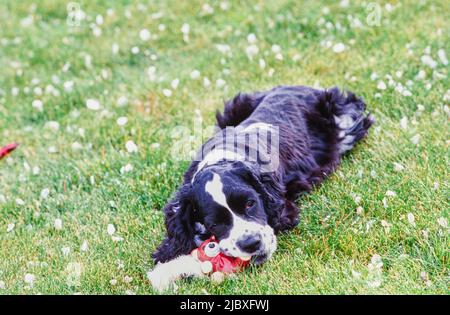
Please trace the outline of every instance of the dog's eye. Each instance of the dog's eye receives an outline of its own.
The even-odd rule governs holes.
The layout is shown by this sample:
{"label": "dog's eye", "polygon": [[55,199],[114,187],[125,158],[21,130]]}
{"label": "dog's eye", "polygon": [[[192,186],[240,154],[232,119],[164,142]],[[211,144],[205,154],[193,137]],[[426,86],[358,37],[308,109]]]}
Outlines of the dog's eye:
{"label": "dog's eye", "polygon": [[255,205],[255,201],[253,200],[248,200],[246,203],[245,207],[247,208],[245,209],[248,209],[254,206]]}

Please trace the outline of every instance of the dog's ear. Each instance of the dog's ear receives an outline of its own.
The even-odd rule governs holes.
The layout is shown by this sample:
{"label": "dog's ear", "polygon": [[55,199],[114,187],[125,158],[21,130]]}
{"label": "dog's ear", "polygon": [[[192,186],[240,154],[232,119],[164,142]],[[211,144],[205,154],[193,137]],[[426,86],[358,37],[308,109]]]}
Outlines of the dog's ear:
{"label": "dog's ear", "polygon": [[179,190],[176,195],[164,208],[165,218],[165,223],[167,231],[167,235],[161,244],[154,253],[153,256],[155,263],[160,262],[166,262],[175,258],[178,256],[190,253],[196,246],[194,241],[195,231],[195,212],[192,197],[192,189],[190,184],[184,184]]}
{"label": "dog's ear", "polygon": [[260,195],[263,201],[266,214],[267,214],[269,225],[273,228],[276,233],[293,228],[298,224],[298,218],[299,210],[295,204],[289,200],[286,199],[285,192],[285,188],[282,181],[276,172],[261,173],[257,166],[248,165],[241,162],[236,162],[235,167],[239,168],[238,172],[244,176],[246,181],[251,184]]}

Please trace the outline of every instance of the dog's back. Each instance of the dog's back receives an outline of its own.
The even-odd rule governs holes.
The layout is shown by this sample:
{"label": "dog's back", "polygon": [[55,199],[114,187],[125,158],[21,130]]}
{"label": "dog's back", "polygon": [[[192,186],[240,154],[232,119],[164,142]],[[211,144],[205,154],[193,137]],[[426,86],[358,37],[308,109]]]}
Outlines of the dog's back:
{"label": "dog's back", "polygon": [[247,127],[253,124],[264,123],[279,127],[281,169],[286,187],[288,199],[293,200],[302,192],[311,190],[313,186],[319,183],[336,168],[340,161],[341,156],[351,149],[357,142],[363,138],[374,121],[371,115],[365,115],[366,104],[351,92],[343,93],[336,87],[326,90],[321,90],[303,86],[280,86],[268,91],[249,94],[239,94],[231,100],[225,104],[224,114],[217,113],[218,127],[237,126]]}

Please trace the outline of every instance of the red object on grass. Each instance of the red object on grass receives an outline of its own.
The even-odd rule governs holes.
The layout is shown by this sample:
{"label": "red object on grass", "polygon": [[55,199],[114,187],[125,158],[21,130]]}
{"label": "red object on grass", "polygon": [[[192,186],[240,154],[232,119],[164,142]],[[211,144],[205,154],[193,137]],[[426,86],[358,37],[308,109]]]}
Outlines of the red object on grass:
{"label": "red object on grass", "polygon": [[12,144],[5,145],[4,147],[0,148],[0,159],[1,159],[7,155],[18,147],[18,144],[14,143],[10,143]]}
{"label": "red object on grass", "polygon": [[212,265],[212,272],[216,272],[231,273],[241,270],[245,267],[249,265],[250,261],[248,260],[243,260],[240,258],[231,257],[224,254],[219,250],[219,244],[215,240],[214,235],[211,238],[203,242],[198,248],[193,250],[192,253],[200,262],[210,261]]}

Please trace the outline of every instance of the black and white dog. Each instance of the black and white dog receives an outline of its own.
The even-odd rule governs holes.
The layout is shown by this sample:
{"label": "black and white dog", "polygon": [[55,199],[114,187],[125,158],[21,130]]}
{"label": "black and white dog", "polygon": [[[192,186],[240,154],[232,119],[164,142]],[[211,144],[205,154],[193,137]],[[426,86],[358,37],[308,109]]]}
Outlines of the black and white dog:
{"label": "black and white dog", "polygon": [[299,222],[299,210],[294,202],[301,193],[308,192],[319,183],[337,167],[342,156],[364,137],[374,120],[370,115],[365,115],[365,103],[351,92],[343,93],[337,88],[322,90],[301,86],[279,86],[269,91],[246,94],[239,94],[225,104],[224,114],[217,113],[217,123],[220,131],[203,145],[202,149],[185,174],[183,184],[174,197],[164,208],[167,236],[153,255],[155,262],[166,262],[189,253],[204,240],[214,234],[222,252],[232,257],[252,256],[253,263],[260,264],[270,258],[277,246],[276,234],[294,228]]}

